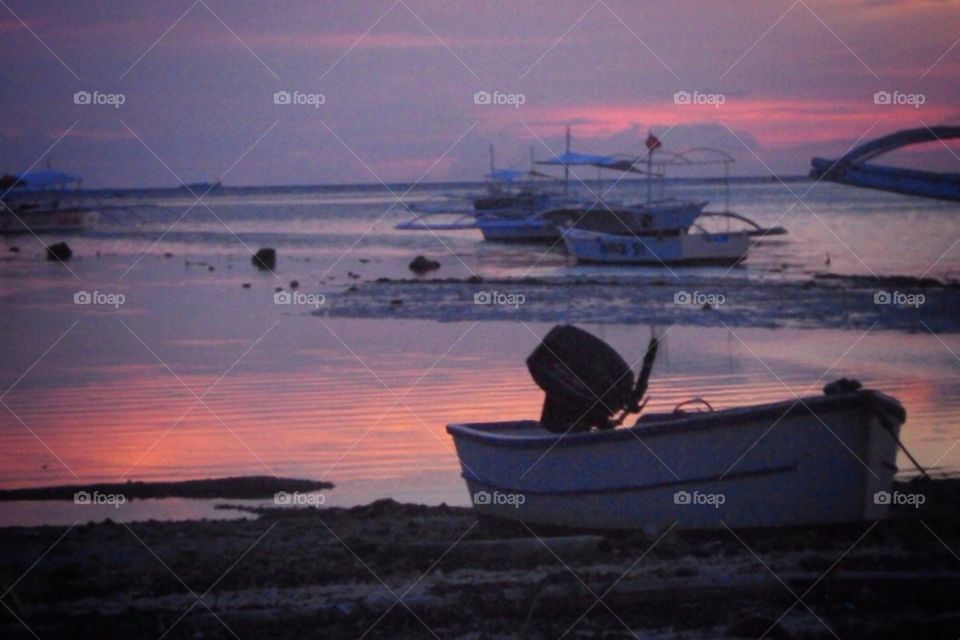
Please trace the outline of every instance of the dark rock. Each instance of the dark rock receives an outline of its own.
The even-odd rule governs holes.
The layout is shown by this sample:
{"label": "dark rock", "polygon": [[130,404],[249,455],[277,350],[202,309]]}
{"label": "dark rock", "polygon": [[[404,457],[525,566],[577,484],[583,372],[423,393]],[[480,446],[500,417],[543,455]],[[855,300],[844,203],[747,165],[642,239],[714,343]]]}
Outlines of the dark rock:
{"label": "dark rock", "polygon": [[19,253],[20,251],[19,247],[17,246],[13,246],[9,247],[9,249],[10,252]]}
{"label": "dark rock", "polygon": [[275,292],[282,292],[283,290],[283,288],[279,286],[278,286],[276,287],[275,288]]}
{"label": "dark rock", "polygon": [[296,280],[291,280],[289,284],[290,289],[293,290],[297,289],[299,286],[299,282]]}
{"label": "dark rock", "polygon": [[350,285],[352,286],[348,287],[346,291],[348,292],[352,292],[358,290],[358,289],[357,285]]}
{"label": "dark rock", "polygon": [[401,299],[391,299],[389,304],[393,306],[401,305],[403,304],[403,300]]}
{"label": "dark rock", "polygon": [[208,266],[208,271],[213,272],[215,269],[215,267],[211,265]]}
{"label": "dark rock", "polygon": [[68,260],[72,257],[73,253],[69,246],[64,241],[53,245],[48,246],[46,250],[47,260],[52,261],[59,261],[63,262]]}
{"label": "dark rock", "polygon": [[276,251],[271,248],[260,248],[252,258],[251,261],[258,269],[265,270],[273,270],[276,265]]}
{"label": "dark rock", "polygon": [[163,254],[165,258],[169,258],[173,257],[174,254],[171,252],[166,252]]}
{"label": "dark rock", "polygon": [[473,275],[473,276],[468,277],[467,282],[471,284],[479,284],[483,282],[482,278],[481,277],[477,275]]}
{"label": "dark rock", "polygon": [[352,272],[348,272],[348,277],[352,278],[353,279],[359,279],[360,277],[360,275],[355,273],[351,271]]}
{"label": "dark rock", "polygon": [[251,283],[247,282],[246,282],[242,284],[242,287],[246,289],[252,288],[251,287]]}
{"label": "dark rock", "polygon": [[360,258],[359,261],[360,263],[365,264],[369,263],[371,261],[368,259],[364,258]]}
{"label": "dark rock", "polygon": [[422,274],[427,272],[436,270],[440,268],[440,263],[436,261],[428,259],[422,255],[418,255],[409,265],[410,270],[418,274]]}

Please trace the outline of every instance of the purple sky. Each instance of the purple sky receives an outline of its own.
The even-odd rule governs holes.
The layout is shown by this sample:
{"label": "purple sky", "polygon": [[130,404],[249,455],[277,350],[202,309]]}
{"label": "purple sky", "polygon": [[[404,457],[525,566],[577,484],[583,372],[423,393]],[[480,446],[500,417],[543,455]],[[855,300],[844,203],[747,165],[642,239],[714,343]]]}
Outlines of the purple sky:
{"label": "purple sky", "polygon": [[[960,3],[952,1],[670,1],[452,2],[255,2],[235,0],[167,0],[155,3],[1,0],[0,7],[2,70],[0,173],[24,172],[53,144],[53,167],[82,176],[91,187],[169,186],[225,176],[227,185],[340,183],[344,182],[477,180],[487,170],[488,144],[495,143],[501,166],[524,166],[531,146],[539,158],[561,150],[565,124],[572,124],[577,151],[639,153],[648,129],[660,135],[669,150],[712,145],[737,157],[737,174],[806,173],[811,155],[835,156],[856,142],[908,127],[960,122]],[[960,172],[959,149],[935,144],[888,157]],[[476,91],[522,94],[522,106],[473,104]],[[123,94],[122,106],[73,103],[77,91]],[[273,104],[276,91],[324,95],[323,105]],[[707,104],[675,104],[676,91],[695,95]],[[905,104],[874,104],[878,90]]]}

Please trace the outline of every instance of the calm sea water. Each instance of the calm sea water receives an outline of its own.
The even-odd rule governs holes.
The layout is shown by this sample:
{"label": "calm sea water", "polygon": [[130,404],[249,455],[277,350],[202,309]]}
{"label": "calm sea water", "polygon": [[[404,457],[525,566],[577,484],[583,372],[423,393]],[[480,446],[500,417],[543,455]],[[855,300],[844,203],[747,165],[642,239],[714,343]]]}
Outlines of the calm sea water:
{"label": "calm sea water", "polygon": [[[68,270],[40,258],[37,242],[29,235],[1,240],[21,250],[0,263],[0,325],[7,339],[0,361],[0,487],[269,474],[335,481],[326,504],[359,504],[381,497],[430,503],[468,504],[446,423],[537,417],[542,396],[527,374],[523,360],[550,326],[534,323],[328,318],[280,307],[240,286],[244,281],[265,292],[294,278],[306,283],[332,279],[345,285],[384,276],[407,277],[406,262],[418,252],[441,258],[447,275],[574,275],[581,272],[561,251],[483,243],[475,232],[411,233],[392,229],[408,215],[399,210],[383,214],[394,200],[381,190],[339,188],[217,193],[208,203],[219,219],[199,205],[176,223],[193,201],[173,191],[97,199],[106,204],[151,204],[147,209],[108,210],[96,232],[66,238],[77,253]],[[705,328],[672,327],[656,367],[651,394],[657,410],[700,395],[719,408],[792,398],[791,393],[816,393],[825,382],[847,375],[900,398],[909,412],[903,440],[920,460],[943,471],[960,471],[960,336],[888,331]],[[959,226],[952,206],[819,184],[805,199],[813,214],[780,184],[734,186],[731,206],[763,223],[787,226],[790,235],[757,248],[736,277],[803,278],[814,272],[869,273],[955,278],[960,269]],[[121,513],[68,504],[0,504],[0,523],[72,522],[77,519],[214,516],[210,504],[179,501],[141,502]],[[650,331],[645,327],[589,326],[633,362],[641,356]],[[250,267],[248,249],[268,245],[280,250],[279,281]],[[79,290],[126,293],[124,305],[74,305],[72,296]],[[680,194],[723,201],[719,187],[699,184]],[[810,183],[789,185],[800,195]],[[429,199],[436,190],[414,194]]]}
{"label": "calm sea water", "polygon": [[[410,216],[396,200],[407,188],[395,187],[392,194],[382,187],[319,187],[315,188],[227,189],[208,195],[198,206],[188,192],[176,190],[96,195],[95,204],[107,207],[96,232],[74,239],[81,251],[135,255],[164,252],[195,256],[246,253],[243,247],[275,246],[285,253],[333,263],[351,246],[351,256],[408,258],[414,251],[448,258],[449,268],[464,270],[460,260],[478,273],[507,276],[579,273],[585,268],[573,267],[561,248],[512,247],[482,242],[478,230],[440,233],[399,231],[393,227]],[[770,181],[752,184],[733,183],[729,191],[730,210],[744,214],[765,226],[785,226],[790,235],[766,241],[751,252],[744,274],[795,277],[823,271],[846,274],[927,276],[945,279],[960,278],[960,217],[955,203],[946,203],[809,181],[782,183]],[[667,186],[667,196],[711,201],[708,210],[724,210],[727,193],[721,184],[683,184]],[[403,199],[408,202],[423,202],[450,193],[465,195],[479,188],[475,185],[454,188],[434,186],[413,188]],[[611,191],[611,197],[644,199],[643,184],[622,182]],[[594,193],[603,193],[611,184],[591,184]]]}

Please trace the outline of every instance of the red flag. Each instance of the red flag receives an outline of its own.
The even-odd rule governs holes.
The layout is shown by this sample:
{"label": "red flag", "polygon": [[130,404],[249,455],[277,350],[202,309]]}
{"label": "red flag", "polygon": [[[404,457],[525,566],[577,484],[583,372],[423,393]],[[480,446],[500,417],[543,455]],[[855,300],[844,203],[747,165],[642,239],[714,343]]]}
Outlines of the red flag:
{"label": "red flag", "polygon": [[650,133],[646,141],[646,146],[649,151],[653,151],[661,147],[663,145],[658,138],[651,133]]}

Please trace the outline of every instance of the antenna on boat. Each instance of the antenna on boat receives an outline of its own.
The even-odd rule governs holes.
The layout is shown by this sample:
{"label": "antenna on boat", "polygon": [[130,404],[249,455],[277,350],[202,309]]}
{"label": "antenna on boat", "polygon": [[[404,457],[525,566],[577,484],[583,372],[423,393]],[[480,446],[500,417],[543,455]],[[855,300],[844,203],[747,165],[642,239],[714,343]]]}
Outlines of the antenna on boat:
{"label": "antenna on boat", "polygon": [[646,405],[650,398],[645,396],[647,391],[652,370],[659,346],[660,342],[660,338],[656,335],[656,331],[652,329],[650,338],[640,371],[639,370],[637,381],[633,391],[631,402],[614,421],[615,424],[621,424],[628,414],[639,413]]}

